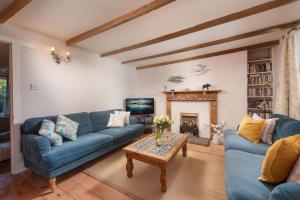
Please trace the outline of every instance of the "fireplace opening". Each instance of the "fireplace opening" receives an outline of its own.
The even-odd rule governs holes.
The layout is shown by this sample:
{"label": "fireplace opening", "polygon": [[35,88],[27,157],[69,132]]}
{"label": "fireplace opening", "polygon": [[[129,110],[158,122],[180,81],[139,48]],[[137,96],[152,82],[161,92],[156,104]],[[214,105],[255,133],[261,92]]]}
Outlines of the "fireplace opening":
{"label": "fireplace opening", "polygon": [[198,113],[180,113],[180,133],[190,133],[194,136],[200,137],[199,136],[199,126]]}

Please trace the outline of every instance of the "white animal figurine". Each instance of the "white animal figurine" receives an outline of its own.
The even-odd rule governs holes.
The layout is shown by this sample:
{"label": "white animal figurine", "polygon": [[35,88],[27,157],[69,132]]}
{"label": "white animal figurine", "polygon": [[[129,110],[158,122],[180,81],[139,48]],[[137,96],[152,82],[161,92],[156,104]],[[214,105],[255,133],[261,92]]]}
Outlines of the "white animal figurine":
{"label": "white animal figurine", "polygon": [[220,144],[220,145],[224,143],[224,139],[223,128],[225,127],[225,123],[226,122],[222,121],[218,124],[211,124],[212,130],[213,131],[212,142],[215,144]]}

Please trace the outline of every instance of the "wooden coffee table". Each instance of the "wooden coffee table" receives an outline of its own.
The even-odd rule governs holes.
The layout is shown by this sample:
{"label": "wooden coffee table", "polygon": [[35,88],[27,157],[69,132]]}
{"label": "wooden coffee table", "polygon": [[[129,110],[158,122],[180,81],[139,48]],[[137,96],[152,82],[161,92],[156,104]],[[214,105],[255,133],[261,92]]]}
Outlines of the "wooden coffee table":
{"label": "wooden coffee table", "polygon": [[160,182],[161,184],[161,190],[166,193],[167,187],[167,178],[166,180],[167,173],[167,166],[170,160],[176,155],[178,151],[182,148],[183,156],[186,157],[187,151],[187,141],[188,135],[179,133],[167,133],[163,140],[163,144],[159,146],[156,145],[156,141],[154,135],[152,134],[141,139],[122,149],[126,153],[127,161],[126,168],[128,177],[132,177],[132,173],[134,165],[132,159],[135,159],[147,163],[151,165],[158,166],[161,170]]}

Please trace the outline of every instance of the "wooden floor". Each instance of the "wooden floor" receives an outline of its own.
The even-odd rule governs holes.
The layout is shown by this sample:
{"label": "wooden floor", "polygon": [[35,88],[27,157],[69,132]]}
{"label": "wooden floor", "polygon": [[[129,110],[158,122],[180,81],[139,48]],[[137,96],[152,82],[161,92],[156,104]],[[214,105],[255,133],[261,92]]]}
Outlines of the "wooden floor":
{"label": "wooden floor", "polygon": [[[57,200],[67,200],[71,199],[86,200],[130,200],[130,198],[119,192],[92,178],[81,172],[91,164],[91,162],[70,172],[60,176],[57,179],[57,188],[54,193],[50,193],[48,182],[42,178],[34,174],[33,173],[30,177],[28,173],[23,173],[14,177],[8,173],[0,175],[0,200]],[[199,146],[199,145],[188,144],[188,150],[202,152],[219,156],[224,156],[223,145],[214,145],[212,144],[208,147]]]}

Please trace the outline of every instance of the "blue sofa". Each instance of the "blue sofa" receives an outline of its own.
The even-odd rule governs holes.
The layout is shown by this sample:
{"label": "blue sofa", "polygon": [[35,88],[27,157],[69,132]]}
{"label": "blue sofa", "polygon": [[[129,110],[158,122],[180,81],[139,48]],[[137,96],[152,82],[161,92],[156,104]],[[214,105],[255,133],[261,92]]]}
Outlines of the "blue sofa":
{"label": "blue sofa", "polygon": [[34,172],[48,179],[51,185],[51,190],[54,191],[56,177],[81,165],[89,161],[131,142],[142,135],[144,132],[144,125],[138,124],[136,118],[130,116],[130,124],[120,128],[106,128],[109,118],[110,113],[114,113],[114,110],[110,110],[106,111],[94,112],[89,113],[85,112],[66,115],[65,116],[79,123],[78,133],[77,131],[78,140],[74,141],[64,141],[62,145],[58,146],[51,146],[49,139],[38,134],[43,119],[51,120],[55,123],[57,116],[42,117],[27,119],[22,126],[21,131],[21,148],[24,158],[25,166]]}
{"label": "blue sofa", "polygon": [[[225,177],[227,197],[228,200],[300,200],[300,184],[292,183],[284,183],[276,185],[267,184],[257,180],[257,177],[261,175],[261,168],[264,157],[270,145],[262,142],[255,144],[236,134],[236,130],[226,130],[224,132],[225,164]],[[281,138],[297,134],[300,134],[300,121],[286,117],[282,115],[274,114],[272,118],[280,118],[276,126],[275,133],[273,137],[273,142]]]}

